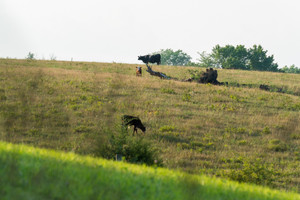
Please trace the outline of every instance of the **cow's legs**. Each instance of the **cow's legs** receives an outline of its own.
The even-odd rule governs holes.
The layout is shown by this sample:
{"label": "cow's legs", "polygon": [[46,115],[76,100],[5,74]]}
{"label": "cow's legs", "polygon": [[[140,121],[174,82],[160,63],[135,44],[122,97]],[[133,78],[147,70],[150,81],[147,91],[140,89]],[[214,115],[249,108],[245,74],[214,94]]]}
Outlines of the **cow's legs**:
{"label": "cow's legs", "polygon": [[136,126],[134,126],[133,135],[133,137],[135,132],[137,135],[137,130]]}

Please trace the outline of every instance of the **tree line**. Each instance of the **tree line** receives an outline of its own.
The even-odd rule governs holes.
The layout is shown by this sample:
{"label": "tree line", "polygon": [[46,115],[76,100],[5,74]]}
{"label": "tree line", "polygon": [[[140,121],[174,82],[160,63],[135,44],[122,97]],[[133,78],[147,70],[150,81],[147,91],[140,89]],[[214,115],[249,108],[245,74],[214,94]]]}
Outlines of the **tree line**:
{"label": "tree line", "polygon": [[300,69],[294,65],[290,66],[291,67],[286,66],[280,69],[277,63],[274,62],[274,55],[267,55],[268,51],[263,49],[262,45],[254,45],[250,48],[247,48],[243,45],[236,45],[238,46],[229,45],[223,46],[217,45],[212,49],[211,53],[204,52],[198,53],[199,57],[196,62],[192,62],[192,57],[186,53],[181,50],[175,51],[171,49],[163,49],[155,53],[161,54],[161,65],[186,66],[195,66],[209,68],[237,69],[244,70],[268,71],[277,72],[296,73],[300,73]]}

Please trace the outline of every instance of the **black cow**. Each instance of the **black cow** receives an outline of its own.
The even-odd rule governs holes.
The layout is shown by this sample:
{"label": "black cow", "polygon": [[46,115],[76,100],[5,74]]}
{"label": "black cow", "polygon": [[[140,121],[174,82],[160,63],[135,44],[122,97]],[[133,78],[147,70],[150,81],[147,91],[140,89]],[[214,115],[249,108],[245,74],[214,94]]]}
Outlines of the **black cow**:
{"label": "black cow", "polygon": [[134,126],[133,136],[135,132],[136,134],[137,132],[137,128],[141,129],[145,134],[146,129],[139,118],[137,117],[127,115],[123,115],[122,118],[122,122],[123,126]]}
{"label": "black cow", "polygon": [[153,63],[157,63],[158,66],[161,62],[161,56],[160,54],[156,54],[154,55],[148,55],[142,56],[138,56],[138,60],[141,60],[146,64],[150,63],[148,62]]}

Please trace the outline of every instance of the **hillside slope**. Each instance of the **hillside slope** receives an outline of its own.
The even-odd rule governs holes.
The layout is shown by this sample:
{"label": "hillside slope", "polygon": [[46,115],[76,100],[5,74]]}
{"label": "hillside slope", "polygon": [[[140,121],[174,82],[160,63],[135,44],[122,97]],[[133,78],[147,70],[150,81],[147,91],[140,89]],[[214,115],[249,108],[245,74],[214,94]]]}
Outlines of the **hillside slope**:
{"label": "hillside slope", "polygon": [[[79,154],[101,155],[101,146],[111,139],[111,135],[118,134],[121,116],[125,114],[139,116],[147,129],[144,139],[160,150],[160,156],[166,168],[177,169],[196,174],[208,174],[239,181],[254,183],[287,190],[300,191],[300,113],[300,75],[294,74],[229,70],[218,70],[218,80],[229,82],[229,87],[163,80],[144,72],[142,77],[135,77],[135,65],[115,63],[100,63],[20,60],[0,59],[0,140],[15,143],[24,143],[39,147],[75,152]],[[163,66],[153,66],[153,70],[163,72],[170,76],[182,79],[189,77],[188,69],[199,69],[185,67]],[[265,84],[281,89],[284,93],[259,90],[259,84]]]}
{"label": "hillside slope", "polygon": [[157,199],[203,199],[207,200],[212,199],[216,199],[231,200],[229,199],[258,200],[295,200],[300,199],[298,194],[280,192],[266,188],[245,184],[239,184],[234,182],[202,176],[193,176],[182,173],[159,168],[154,168],[92,158],[79,156],[72,153],[65,153],[39,149],[22,145],[16,145],[0,142],[0,191],[1,199],[82,199]]}

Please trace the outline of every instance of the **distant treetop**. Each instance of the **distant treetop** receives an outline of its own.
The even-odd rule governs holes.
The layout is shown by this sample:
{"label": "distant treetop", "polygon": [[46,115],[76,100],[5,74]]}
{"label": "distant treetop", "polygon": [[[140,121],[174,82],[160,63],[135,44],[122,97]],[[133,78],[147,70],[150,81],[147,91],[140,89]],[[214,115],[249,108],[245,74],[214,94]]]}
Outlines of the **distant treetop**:
{"label": "distant treetop", "polygon": [[189,62],[190,63],[192,58],[186,53],[181,50],[174,51],[171,49],[162,49],[159,51],[154,53],[158,53],[161,54],[161,64],[164,65],[182,66],[186,66]]}
{"label": "distant treetop", "polygon": [[267,54],[267,50],[264,50],[261,45],[253,45],[253,48],[246,49],[244,45],[237,45],[236,47],[231,45],[227,45],[224,47],[219,46],[221,45],[216,45],[212,50],[212,54],[207,54],[206,52],[198,53],[200,55],[200,59],[197,59],[200,61],[199,65],[203,67],[211,67],[215,68],[234,69],[251,70],[266,71],[278,71],[278,64],[274,62],[274,55],[268,56]]}

